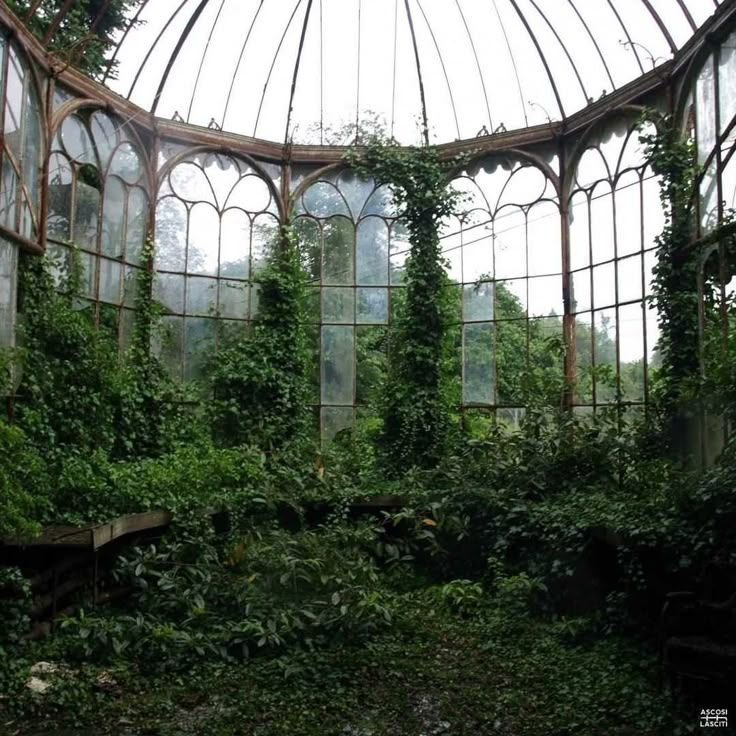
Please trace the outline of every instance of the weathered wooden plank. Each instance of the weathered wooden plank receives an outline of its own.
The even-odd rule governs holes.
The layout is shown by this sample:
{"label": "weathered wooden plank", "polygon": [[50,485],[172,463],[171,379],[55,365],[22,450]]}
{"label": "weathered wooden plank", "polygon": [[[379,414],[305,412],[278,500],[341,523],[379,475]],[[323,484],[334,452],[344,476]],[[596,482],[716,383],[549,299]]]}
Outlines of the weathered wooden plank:
{"label": "weathered wooden plank", "polygon": [[60,546],[92,550],[97,550],[114,540],[124,535],[170,525],[172,517],[171,512],[160,510],[147,512],[122,516],[105,523],[77,527],[69,525],[57,525],[44,527],[39,535],[31,539],[5,538],[0,540],[5,546],[26,547]]}

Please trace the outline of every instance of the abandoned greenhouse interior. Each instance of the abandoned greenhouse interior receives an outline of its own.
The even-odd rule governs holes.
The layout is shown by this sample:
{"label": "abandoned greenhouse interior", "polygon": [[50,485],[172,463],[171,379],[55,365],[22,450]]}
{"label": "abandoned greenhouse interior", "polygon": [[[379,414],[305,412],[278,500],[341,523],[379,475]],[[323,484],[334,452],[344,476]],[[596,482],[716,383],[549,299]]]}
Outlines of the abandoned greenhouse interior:
{"label": "abandoned greenhouse interior", "polygon": [[129,736],[678,736],[736,724],[736,119],[736,0],[1,0],[0,5],[0,464],[0,736],[103,734]]}

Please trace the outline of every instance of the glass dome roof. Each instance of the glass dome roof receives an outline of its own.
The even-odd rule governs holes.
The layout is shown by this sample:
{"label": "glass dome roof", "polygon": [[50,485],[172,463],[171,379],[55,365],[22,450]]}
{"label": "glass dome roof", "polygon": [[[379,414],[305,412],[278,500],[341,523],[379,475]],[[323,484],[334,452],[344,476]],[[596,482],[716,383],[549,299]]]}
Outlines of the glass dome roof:
{"label": "glass dome roof", "polygon": [[444,142],[534,125],[564,118],[666,61],[719,6],[718,0],[278,0],[143,0],[128,30],[120,35],[112,52],[117,64],[117,78],[104,80],[111,88],[157,115],[265,139],[301,143],[353,143],[357,124],[361,129],[380,120],[401,143],[419,142],[425,118],[432,142]]}

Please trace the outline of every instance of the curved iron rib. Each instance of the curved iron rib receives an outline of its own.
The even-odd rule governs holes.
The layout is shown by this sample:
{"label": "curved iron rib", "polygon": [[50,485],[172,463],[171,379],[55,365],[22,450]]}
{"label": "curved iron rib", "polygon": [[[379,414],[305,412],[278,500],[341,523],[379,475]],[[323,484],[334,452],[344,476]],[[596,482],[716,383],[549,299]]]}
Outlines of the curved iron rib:
{"label": "curved iron rib", "polygon": [[297,1],[282,34],[275,52],[264,86],[255,121],[253,132],[253,137],[256,137],[257,129],[259,122],[269,83],[284,41],[287,33],[303,0],[297,0]]}
{"label": "curved iron rib", "polygon": [[463,22],[468,39],[470,43],[481,84],[491,131],[494,128],[485,81],[481,68],[475,45],[464,13],[460,4],[460,0],[455,0],[455,2]]}
{"label": "curved iron rib", "polygon": [[179,38],[163,72],[158,88],[154,97],[151,113],[155,114],[159,101],[164,89],[166,82],[176,60],[183,46],[186,42],[191,32],[209,1],[210,0],[201,0],[194,12],[190,17],[182,33]]}
{"label": "curved iron rib", "polygon": [[204,63],[209,50],[213,35],[220,18],[226,0],[222,0],[211,29],[201,58],[191,96],[186,119],[189,122],[194,101]]}
{"label": "curved iron rib", "polygon": [[309,21],[312,7],[313,0],[308,0],[308,2],[301,34],[291,87],[285,133],[285,144],[288,143],[291,118],[300,64],[304,44]]}
{"label": "curved iron rib", "polygon": [[411,12],[409,5],[409,0],[404,0],[406,12],[410,30],[415,57],[419,87],[422,113],[423,127],[423,134],[425,145],[429,145],[429,135],[426,102],[422,74],[417,42]]}
{"label": "curved iron rib", "polygon": [[461,135],[459,127],[459,121],[451,85],[442,54],[435,35],[420,1],[422,0],[417,0],[417,4],[424,20],[433,42],[441,65],[449,96],[457,133],[457,138],[460,139]]}
{"label": "curved iron rib", "polygon": [[514,9],[526,30],[535,47],[541,61],[544,67],[552,88],[562,118],[566,118],[566,115],[559,91],[546,58],[536,37],[523,13],[515,0],[509,0]]}
{"label": "curved iron rib", "polygon": [[264,0],[261,0],[251,22],[248,32],[243,42],[236,66],[232,77],[221,120],[224,127],[227,114],[234,86],[235,80],[239,71],[247,44],[251,36],[255,24],[262,8]]}

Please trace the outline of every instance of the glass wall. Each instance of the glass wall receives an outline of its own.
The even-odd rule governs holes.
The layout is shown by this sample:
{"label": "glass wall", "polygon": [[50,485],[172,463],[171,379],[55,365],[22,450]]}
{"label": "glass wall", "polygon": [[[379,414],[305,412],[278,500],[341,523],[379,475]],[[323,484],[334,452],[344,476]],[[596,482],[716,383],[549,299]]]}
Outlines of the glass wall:
{"label": "glass wall", "polygon": [[403,266],[409,248],[405,228],[397,221],[388,188],[358,178],[349,170],[331,171],[315,181],[297,196],[295,226],[299,237],[311,292],[309,318],[315,357],[313,401],[319,408],[323,439],[328,439],[341,430],[353,427],[357,406],[359,413],[374,398],[385,367],[387,328],[404,275]]}
{"label": "glass wall", "polygon": [[608,123],[588,143],[578,162],[569,199],[571,288],[571,305],[574,321],[576,371],[575,403],[580,406],[594,407],[620,400],[625,403],[640,404],[647,399],[649,370],[657,361],[657,317],[649,301],[655,254],[655,239],[664,225],[657,180],[646,166],[634,119],[621,118]]}
{"label": "glass wall", "polygon": [[149,201],[145,159],[135,141],[120,121],[103,111],[85,109],[66,116],[53,137],[49,163],[48,186],[48,251],[55,263],[59,278],[71,274],[73,257],[77,259],[82,282],[81,288],[87,307],[95,310],[96,318],[118,334],[122,345],[126,345],[131,333],[137,276],[142,266],[141,255],[146,233],[149,214]]}
{"label": "glass wall", "polygon": [[5,89],[4,113],[2,117],[2,174],[0,178],[0,225],[31,240],[35,240],[38,233],[40,190],[39,182],[43,142],[41,109],[33,76],[27,63],[4,36],[0,34],[0,52],[2,59],[0,70],[0,83]]}
{"label": "glass wall", "polygon": [[206,361],[217,345],[232,335],[243,335],[257,311],[258,291],[253,281],[262,267],[279,228],[278,208],[268,183],[250,164],[233,156],[212,152],[204,152],[181,158],[174,165],[165,169],[159,192],[156,213],[155,268],[154,297],[164,310],[163,329],[157,343],[157,350],[176,376],[188,380],[205,378]]}
{"label": "glass wall", "polygon": [[[445,224],[442,240],[451,283],[455,285],[462,385],[461,400],[463,406],[495,409],[500,420],[516,423],[535,392],[537,397],[560,404],[563,377],[561,220],[555,186],[540,168],[522,159],[493,157],[476,161],[454,180],[453,185],[464,194],[459,215]],[[537,372],[536,381],[530,380],[533,370]]]}

